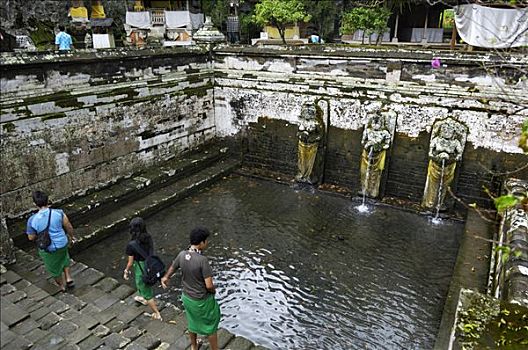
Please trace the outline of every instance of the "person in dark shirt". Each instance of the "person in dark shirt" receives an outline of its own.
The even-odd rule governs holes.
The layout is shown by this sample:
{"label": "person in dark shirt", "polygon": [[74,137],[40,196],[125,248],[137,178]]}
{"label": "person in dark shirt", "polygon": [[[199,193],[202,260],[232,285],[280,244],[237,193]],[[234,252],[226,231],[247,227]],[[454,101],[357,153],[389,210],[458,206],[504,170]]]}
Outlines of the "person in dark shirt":
{"label": "person in dark shirt", "polygon": [[221,315],[219,306],[214,295],[216,291],[212,278],[212,270],[207,258],[202,255],[202,251],[207,247],[209,232],[206,228],[197,227],[192,230],[190,234],[190,247],[186,250],[181,251],[175,259],[163,278],[161,280],[162,287],[167,288],[169,279],[176,269],[180,268],[182,272],[182,284],[183,290],[181,298],[185,309],[192,350],[198,350],[197,338],[197,334],[207,335],[209,340],[210,350],[218,350],[217,331]]}
{"label": "person in dark shirt", "polygon": [[143,271],[145,271],[145,259],[138,251],[137,246],[140,246],[146,254],[151,254],[153,251],[153,242],[151,236],[147,231],[145,222],[142,218],[136,217],[130,221],[130,232],[131,238],[126,247],[126,254],[128,257],[127,265],[124,271],[123,278],[128,281],[132,267],[134,271],[135,282],[138,295],[134,297],[134,300],[144,305],[148,305],[152,310],[152,319],[162,320],[162,319],[155,300],[152,287],[145,284],[142,279]]}

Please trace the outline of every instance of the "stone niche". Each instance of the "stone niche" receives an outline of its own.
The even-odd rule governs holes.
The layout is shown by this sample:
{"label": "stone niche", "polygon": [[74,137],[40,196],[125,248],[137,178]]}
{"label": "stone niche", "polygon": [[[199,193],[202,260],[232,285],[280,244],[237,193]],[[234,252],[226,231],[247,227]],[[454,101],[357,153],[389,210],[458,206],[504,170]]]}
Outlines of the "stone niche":
{"label": "stone niche", "polygon": [[[498,66],[507,61],[511,68],[488,69],[490,56],[486,54],[393,50],[382,50],[320,46],[316,48],[240,48],[220,47],[215,50],[215,109],[217,133],[220,137],[242,133],[247,134],[250,146],[246,158],[251,160],[251,164],[281,171],[286,175],[294,174],[296,158],[293,131],[299,124],[300,107],[307,101],[325,99],[329,101],[329,120],[324,179],[328,183],[344,185],[356,194],[360,191],[360,178],[361,134],[368,115],[385,110],[394,112],[397,116],[393,142],[386,160],[386,175],[381,186],[384,196],[406,199],[417,203],[421,201],[427,175],[429,141],[434,121],[451,117],[469,127],[465,149],[452,188],[457,196],[470,203],[488,206],[492,203],[483,186],[496,193],[500,190],[501,174],[516,170],[515,177],[528,178],[528,168],[517,171],[528,159],[518,145],[522,122],[526,119],[527,95],[521,92],[528,89],[519,72],[520,66],[528,64],[528,59],[521,55],[515,55],[491,58]],[[431,61],[433,57],[440,57],[441,68],[432,68]],[[285,130],[277,130],[282,124]]]}

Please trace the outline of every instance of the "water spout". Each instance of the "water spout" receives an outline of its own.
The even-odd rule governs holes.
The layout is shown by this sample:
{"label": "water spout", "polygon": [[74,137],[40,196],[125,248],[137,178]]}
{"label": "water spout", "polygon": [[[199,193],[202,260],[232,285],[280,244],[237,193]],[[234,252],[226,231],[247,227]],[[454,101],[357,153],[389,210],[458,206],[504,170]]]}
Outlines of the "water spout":
{"label": "water spout", "polygon": [[362,185],[362,204],[356,208],[360,213],[368,212],[368,207],[366,204],[366,195],[367,189],[369,182],[369,178],[371,165],[371,161],[373,153],[373,147],[370,147],[367,162],[367,166],[365,174],[365,178]]}
{"label": "water spout", "polygon": [[434,224],[438,224],[442,221],[439,217],[440,209],[441,209],[442,201],[443,195],[442,197],[444,182],[443,184],[444,179],[445,165],[445,159],[442,159],[441,173],[439,186],[437,195],[436,212],[435,216],[432,221]]}

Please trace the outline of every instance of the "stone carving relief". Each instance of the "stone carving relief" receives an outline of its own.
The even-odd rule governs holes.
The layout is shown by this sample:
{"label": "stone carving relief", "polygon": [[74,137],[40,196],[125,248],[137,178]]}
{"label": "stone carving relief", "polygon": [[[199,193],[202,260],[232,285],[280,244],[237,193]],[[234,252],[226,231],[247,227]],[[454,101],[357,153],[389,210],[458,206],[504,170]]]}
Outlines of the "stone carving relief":
{"label": "stone carving relief", "polygon": [[378,114],[374,113],[367,116],[367,122],[364,129],[362,140],[363,147],[361,159],[361,164],[360,168],[362,193],[369,197],[374,198],[379,196],[381,180],[385,167],[386,155],[392,141],[397,116],[394,111],[388,111]]}
{"label": "stone carving relief", "polygon": [[296,176],[296,181],[302,183],[314,185],[320,184],[322,176],[324,159],[324,149],[325,127],[323,119],[323,112],[317,104],[312,102],[304,104],[301,110],[300,122],[297,134],[298,142],[298,172]]}
{"label": "stone carving relief", "polygon": [[461,123],[451,118],[435,121],[432,129],[429,153],[429,159],[427,179],[423,198],[422,202],[422,206],[428,209],[432,209],[437,208],[441,210],[445,210],[445,196],[448,188],[454,179],[457,162],[461,160],[467,136],[467,127]]}

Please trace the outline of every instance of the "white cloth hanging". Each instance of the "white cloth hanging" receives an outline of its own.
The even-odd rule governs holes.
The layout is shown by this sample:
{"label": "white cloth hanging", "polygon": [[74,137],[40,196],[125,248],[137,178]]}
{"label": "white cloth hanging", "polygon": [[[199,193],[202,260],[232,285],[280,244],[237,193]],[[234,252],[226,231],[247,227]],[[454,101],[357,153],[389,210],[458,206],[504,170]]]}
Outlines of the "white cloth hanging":
{"label": "white cloth hanging", "polygon": [[190,13],[190,18],[193,30],[198,29],[199,29],[203,26],[204,22],[204,14],[202,13]]}
{"label": "white cloth hanging", "polygon": [[126,14],[126,24],[132,27],[143,29],[147,29],[151,27],[151,25],[150,12],[146,11],[136,12],[131,12],[127,11]]}
{"label": "white cloth hanging", "polygon": [[458,33],[465,42],[475,47],[492,48],[508,48],[513,47],[528,46],[528,8],[505,9],[499,8],[492,8],[479,5],[470,4],[455,7],[455,21]]}
{"label": "white cloth hanging", "polygon": [[167,29],[173,29],[185,27],[191,23],[191,19],[189,15],[189,11],[165,11],[165,24]]}

